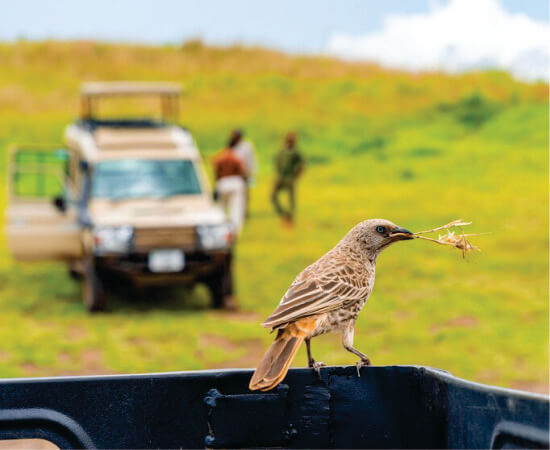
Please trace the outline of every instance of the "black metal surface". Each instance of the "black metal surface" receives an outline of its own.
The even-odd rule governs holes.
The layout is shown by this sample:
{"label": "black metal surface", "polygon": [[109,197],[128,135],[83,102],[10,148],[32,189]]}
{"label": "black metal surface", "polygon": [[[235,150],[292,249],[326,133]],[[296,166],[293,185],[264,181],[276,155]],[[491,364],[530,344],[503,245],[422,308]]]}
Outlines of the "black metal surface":
{"label": "black metal surface", "polygon": [[0,380],[0,439],[41,438],[49,440],[64,448],[225,448],[248,447],[343,448],[547,448],[549,404],[547,397],[471,383],[434,369],[410,366],[364,367],[358,379],[355,367],[333,367],[322,369],[322,380],[310,369],[292,369],[282,385],[270,392],[250,392],[247,388],[251,370],[234,370],[115,376]]}
{"label": "black metal surface", "polygon": [[161,128],[167,126],[167,125],[164,121],[150,118],[131,118],[109,119],[103,119],[89,118],[87,119],[81,119],[75,122],[88,131],[94,131],[100,127],[125,128]]}
{"label": "black metal surface", "polygon": [[[85,119],[78,119],[75,123],[85,129],[85,130],[93,132],[99,127],[106,128],[124,128],[128,129],[141,128],[163,128],[170,124],[166,121],[161,119],[147,118],[126,118],[106,119],[89,118]],[[181,129],[188,131],[187,127],[180,126]]]}

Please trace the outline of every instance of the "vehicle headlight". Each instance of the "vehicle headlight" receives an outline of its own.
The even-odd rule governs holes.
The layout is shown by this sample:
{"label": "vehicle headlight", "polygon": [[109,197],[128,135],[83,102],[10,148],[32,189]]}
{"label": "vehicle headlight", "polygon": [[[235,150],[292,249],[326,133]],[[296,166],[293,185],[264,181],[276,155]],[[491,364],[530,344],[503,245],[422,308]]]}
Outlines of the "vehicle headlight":
{"label": "vehicle headlight", "polygon": [[203,225],[197,227],[197,233],[200,246],[204,249],[210,250],[217,249],[225,249],[230,247],[233,242],[234,236],[234,230],[232,225],[228,223],[213,225]]}
{"label": "vehicle headlight", "polygon": [[134,231],[131,226],[126,226],[114,227],[102,226],[94,228],[93,232],[96,251],[97,254],[116,253],[127,253],[131,248]]}

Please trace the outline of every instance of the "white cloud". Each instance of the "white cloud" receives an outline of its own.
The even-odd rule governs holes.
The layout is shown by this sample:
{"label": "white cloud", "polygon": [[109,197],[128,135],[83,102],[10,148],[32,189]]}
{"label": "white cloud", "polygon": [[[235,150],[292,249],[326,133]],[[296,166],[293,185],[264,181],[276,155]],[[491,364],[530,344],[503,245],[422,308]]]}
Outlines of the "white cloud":
{"label": "white cloud", "polygon": [[327,50],[330,54],[344,58],[376,61],[385,66],[413,70],[442,70],[454,72],[486,68],[496,68],[506,70],[519,78],[529,80],[541,79],[548,80],[550,60],[549,52],[550,28],[548,23],[534,20],[523,14],[514,14],[505,10],[497,0],[451,0],[446,4],[433,4],[429,12],[423,14],[389,15],[385,20],[381,30],[357,36],[340,33],[335,34],[329,39]]}

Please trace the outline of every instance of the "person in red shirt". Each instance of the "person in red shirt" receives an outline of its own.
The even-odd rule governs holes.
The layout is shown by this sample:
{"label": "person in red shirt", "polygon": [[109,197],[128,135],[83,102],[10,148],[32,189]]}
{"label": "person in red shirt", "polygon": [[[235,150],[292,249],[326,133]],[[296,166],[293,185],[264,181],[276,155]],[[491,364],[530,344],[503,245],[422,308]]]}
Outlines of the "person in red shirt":
{"label": "person in red shirt", "polygon": [[246,169],[241,159],[236,154],[234,150],[235,146],[230,141],[230,145],[218,153],[212,160],[216,182],[216,190],[218,198],[228,217],[234,225],[237,232],[240,232],[245,219],[246,203],[246,180],[248,176]]}

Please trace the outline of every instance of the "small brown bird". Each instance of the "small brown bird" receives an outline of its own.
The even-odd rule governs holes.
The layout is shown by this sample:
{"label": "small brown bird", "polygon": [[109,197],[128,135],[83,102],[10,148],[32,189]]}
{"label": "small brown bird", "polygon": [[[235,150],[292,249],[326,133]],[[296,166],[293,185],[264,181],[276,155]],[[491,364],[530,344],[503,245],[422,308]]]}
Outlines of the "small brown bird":
{"label": "small brown bird", "polygon": [[411,232],[384,219],[373,219],[361,222],[349,231],[343,239],[331,250],[299,274],[283,297],[275,311],[262,323],[263,327],[278,331],[275,340],[267,351],[252,377],[249,385],[249,389],[266,391],[274,388],[284,379],[292,361],[302,342],[306,341],[308,360],[308,366],[313,368],[318,372],[324,364],[314,360],[311,354],[310,341],[313,337],[333,331],[341,330],[344,348],[360,358],[357,368],[370,364],[369,357],[353,347],[355,321],[368,298],[374,285],[376,260],[379,253],[392,243],[401,240],[414,239]]}

